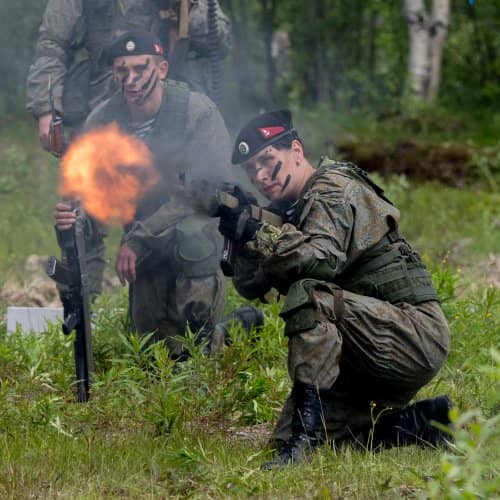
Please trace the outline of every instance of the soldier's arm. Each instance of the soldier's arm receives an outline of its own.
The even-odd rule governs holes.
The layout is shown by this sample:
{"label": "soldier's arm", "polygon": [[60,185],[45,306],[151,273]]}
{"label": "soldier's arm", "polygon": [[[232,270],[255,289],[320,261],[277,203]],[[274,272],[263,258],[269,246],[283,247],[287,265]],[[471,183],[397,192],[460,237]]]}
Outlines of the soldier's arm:
{"label": "soldier's arm", "polygon": [[125,244],[132,249],[136,256],[138,265],[152,255],[165,255],[175,235],[175,225],[187,216],[195,213],[194,209],[187,206],[182,206],[183,200],[176,197],[172,196],[167,203],[160,206],[155,212],[145,219],[133,222],[124,234],[122,238],[122,244]]}
{"label": "soldier's arm", "polygon": [[256,240],[246,245],[261,254],[263,258],[263,270],[273,283],[287,282],[292,275],[298,279],[309,278],[331,280],[345,268],[354,219],[354,215],[348,203],[343,200],[343,194],[330,192],[322,196],[318,193],[310,201],[302,215],[303,220],[299,227],[285,223],[279,231],[268,231],[265,223],[257,234]]}
{"label": "soldier's arm", "polygon": [[68,61],[69,52],[74,45],[80,42],[84,21],[82,9],[82,0],[49,0],[43,18],[40,28],[33,62],[29,69],[27,84],[27,108],[37,119],[50,113],[48,86],[49,76],[51,77],[54,96],[55,108],[62,114],[62,98],[64,78]]}
{"label": "soldier's arm", "polygon": [[260,299],[265,296],[268,291],[272,288],[269,278],[264,272],[260,264],[260,260],[249,257],[236,256],[234,268],[234,275],[232,279],[234,285],[239,294],[249,300]]}

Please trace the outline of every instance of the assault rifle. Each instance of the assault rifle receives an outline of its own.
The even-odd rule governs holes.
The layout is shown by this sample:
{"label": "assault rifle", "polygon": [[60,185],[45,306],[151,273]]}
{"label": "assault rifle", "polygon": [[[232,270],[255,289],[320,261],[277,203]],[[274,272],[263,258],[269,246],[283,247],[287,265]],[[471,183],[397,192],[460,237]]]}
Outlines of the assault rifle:
{"label": "assault rifle", "polygon": [[52,256],[48,259],[46,271],[48,276],[69,289],[64,295],[63,301],[64,311],[64,321],[62,327],[63,332],[66,336],[75,330],[74,352],[76,371],[76,398],[78,402],[85,402],[89,400],[91,381],[91,375],[94,369],[92,349],[89,294],[89,288],[85,257],[84,226],[82,215],[77,208],[77,218],[75,223],[70,229],[63,231],[56,230],[59,244],[65,257],[65,263]]}
{"label": "assault rifle", "polygon": [[[241,202],[242,195],[246,195],[246,199],[242,202],[248,207],[248,217],[277,226],[283,225],[283,220],[281,216],[269,210],[263,208],[255,204],[256,200],[252,195],[248,196],[238,185],[226,183],[214,189],[210,189],[209,183],[205,182],[196,182],[192,185],[192,189],[198,198],[202,200],[203,210],[211,217],[220,217],[222,207],[234,208],[238,207]],[[220,262],[221,268],[225,276],[233,276],[234,272],[235,246],[235,242],[225,237],[224,242],[223,250]],[[207,196],[207,191],[215,194]],[[234,195],[238,192],[238,196]]]}

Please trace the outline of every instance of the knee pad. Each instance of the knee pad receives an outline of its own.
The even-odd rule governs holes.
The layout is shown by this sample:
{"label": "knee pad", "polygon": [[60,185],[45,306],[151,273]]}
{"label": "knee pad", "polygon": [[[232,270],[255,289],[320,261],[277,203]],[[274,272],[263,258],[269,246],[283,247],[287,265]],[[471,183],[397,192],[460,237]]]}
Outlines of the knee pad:
{"label": "knee pad", "polygon": [[199,278],[209,276],[214,274],[218,271],[219,265],[217,254],[217,247],[212,229],[207,222],[196,217],[187,217],[176,225],[176,236],[177,242],[175,256],[178,271],[188,278]]}
{"label": "knee pad", "polygon": [[286,297],[285,303],[280,315],[286,321],[285,331],[285,335],[290,336],[313,328],[321,321],[337,322],[344,316],[344,307],[343,292],[341,288],[331,283],[310,279],[304,279],[291,284]]}

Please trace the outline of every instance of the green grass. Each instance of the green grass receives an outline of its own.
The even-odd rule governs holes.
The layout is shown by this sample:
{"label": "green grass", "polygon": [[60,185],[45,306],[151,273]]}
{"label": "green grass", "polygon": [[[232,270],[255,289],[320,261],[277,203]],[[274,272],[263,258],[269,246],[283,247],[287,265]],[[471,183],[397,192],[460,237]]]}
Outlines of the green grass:
{"label": "green grass", "polygon": [[[144,341],[124,334],[126,298],[124,293],[100,298],[95,319],[94,342],[96,365],[92,399],[87,405],[74,403],[71,389],[73,372],[71,340],[61,335],[56,325],[41,336],[18,333],[0,336],[0,494],[3,498],[52,497],[58,496],[75,498],[240,497],[384,498],[424,496],[435,487],[441,492],[449,480],[441,468],[447,457],[442,452],[411,447],[376,453],[348,448],[335,451],[325,448],[306,464],[266,474],[258,468],[271,452],[266,443],[267,431],[245,439],[255,424],[272,424],[289,387],[285,361],[286,349],[276,305],[265,306],[266,326],[259,335],[248,338],[235,331],[232,346],[216,357],[206,358],[187,341],[194,354],[189,361],[175,368],[160,344],[144,350]],[[495,290],[487,289],[460,300],[447,300],[444,304],[453,332],[454,349],[448,363],[435,380],[420,393],[422,397],[448,392],[461,410],[478,407],[489,420],[475,419],[476,430],[493,432],[491,420],[498,411],[498,367],[490,354],[498,339],[500,295]],[[462,440],[469,448],[451,456],[458,459],[475,452],[477,461],[459,464],[460,478],[469,476],[467,467],[481,468],[473,486],[480,489],[499,474],[498,425],[495,433],[476,446],[472,429]],[[435,276],[444,297],[454,275],[440,276]],[[233,304],[241,303],[232,290],[230,299]]]}
{"label": "green grass", "polygon": [[[435,379],[419,393],[420,398],[448,392],[457,405],[456,447],[448,452],[409,447],[376,453],[348,448],[333,450],[325,447],[306,464],[270,473],[260,471],[260,464],[272,455],[266,441],[290,386],[286,369],[286,344],[277,304],[263,306],[267,325],[260,334],[247,337],[234,330],[232,345],[214,358],[205,358],[189,338],[187,343],[194,356],[187,362],[175,367],[160,344],[144,350],[144,340],[127,334],[126,295],[124,289],[100,297],[95,307],[93,340],[96,365],[92,397],[88,404],[75,404],[72,391],[74,372],[71,337],[63,337],[57,324],[39,336],[17,332],[7,336],[4,324],[0,324],[0,498],[319,498],[492,498],[500,496],[499,428],[498,424],[500,368],[498,352],[500,324],[500,293],[487,285],[489,253],[499,255],[498,194],[484,187],[456,190],[433,183],[415,184],[402,177],[384,181],[388,193],[402,210],[402,231],[429,262],[452,332],[452,350],[448,362]],[[53,206],[56,200],[57,163],[39,151],[29,125],[0,138],[3,167],[0,176],[0,226],[4,235],[0,241],[0,284],[8,278],[24,279],[23,265],[27,255],[57,253],[52,230]],[[230,310],[244,302],[231,289],[226,308]],[[116,247],[116,234],[109,245],[111,258]]]}

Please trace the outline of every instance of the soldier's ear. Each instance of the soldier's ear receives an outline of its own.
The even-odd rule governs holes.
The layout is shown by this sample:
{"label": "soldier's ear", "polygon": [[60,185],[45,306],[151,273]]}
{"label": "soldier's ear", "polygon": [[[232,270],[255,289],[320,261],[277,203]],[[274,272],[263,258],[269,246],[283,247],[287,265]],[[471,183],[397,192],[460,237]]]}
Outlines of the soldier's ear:
{"label": "soldier's ear", "polygon": [[164,59],[163,59],[158,63],[158,68],[159,76],[161,80],[165,80],[167,78],[169,67],[168,61]]}
{"label": "soldier's ear", "polygon": [[304,157],[304,152],[302,144],[299,140],[295,139],[293,139],[291,144],[291,148],[293,152],[295,160],[301,162]]}

